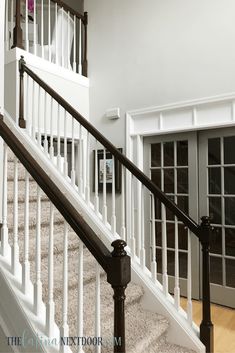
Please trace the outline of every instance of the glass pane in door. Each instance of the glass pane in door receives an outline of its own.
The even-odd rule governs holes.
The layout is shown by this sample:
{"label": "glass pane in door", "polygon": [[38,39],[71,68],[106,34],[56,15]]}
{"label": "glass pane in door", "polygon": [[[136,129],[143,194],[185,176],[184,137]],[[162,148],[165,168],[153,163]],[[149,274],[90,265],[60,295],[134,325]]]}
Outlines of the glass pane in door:
{"label": "glass pane in door", "polygon": [[210,217],[214,228],[212,237],[210,253],[211,275],[211,283],[227,287],[235,287],[235,206],[235,136],[222,136],[208,139],[207,162],[207,179],[208,185],[207,204]]}
{"label": "glass pane in door", "polygon": [[[179,140],[177,141],[170,141],[155,143],[151,143],[151,159],[150,168],[152,181],[168,195],[168,197],[178,204],[181,209],[188,214],[189,179],[188,152],[188,140]],[[181,278],[187,278],[187,229],[185,229],[182,223],[177,221],[172,213],[168,210],[166,210],[167,240],[167,259],[168,275],[174,276],[175,266],[175,231],[177,226],[178,234],[179,260],[179,273]],[[157,252],[158,273],[162,274],[162,268],[161,264],[162,258],[162,231],[161,208],[161,204],[156,199],[155,212],[156,240]]]}

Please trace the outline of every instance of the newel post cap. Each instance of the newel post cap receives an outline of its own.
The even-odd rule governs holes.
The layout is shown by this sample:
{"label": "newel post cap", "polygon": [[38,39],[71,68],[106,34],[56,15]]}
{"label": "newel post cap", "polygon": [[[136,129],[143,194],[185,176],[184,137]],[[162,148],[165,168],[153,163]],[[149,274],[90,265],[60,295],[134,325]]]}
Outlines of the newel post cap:
{"label": "newel post cap", "polygon": [[114,249],[112,252],[112,256],[115,257],[122,257],[127,255],[126,250],[125,252],[125,248],[127,245],[125,241],[121,239],[117,239],[119,240],[115,240],[111,245],[115,248]]}

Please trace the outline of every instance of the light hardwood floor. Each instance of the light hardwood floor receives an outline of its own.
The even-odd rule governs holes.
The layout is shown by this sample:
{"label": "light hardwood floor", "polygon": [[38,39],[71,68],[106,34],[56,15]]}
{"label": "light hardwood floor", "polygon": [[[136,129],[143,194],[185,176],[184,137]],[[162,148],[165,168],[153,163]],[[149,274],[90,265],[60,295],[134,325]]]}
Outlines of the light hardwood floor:
{"label": "light hardwood floor", "polygon": [[[214,325],[214,331],[215,347],[214,353],[235,353],[235,309],[232,309],[212,304],[212,321]],[[197,301],[193,301],[193,318],[196,324],[200,325],[201,319],[201,302]],[[186,308],[186,299],[182,297],[181,302],[183,308]]]}

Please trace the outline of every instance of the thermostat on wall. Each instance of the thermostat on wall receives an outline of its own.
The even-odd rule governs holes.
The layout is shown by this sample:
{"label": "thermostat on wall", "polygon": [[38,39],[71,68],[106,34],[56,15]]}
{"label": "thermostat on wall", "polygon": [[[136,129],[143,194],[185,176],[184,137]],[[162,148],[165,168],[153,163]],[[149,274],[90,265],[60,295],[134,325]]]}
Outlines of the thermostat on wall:
{"label": "thermostat on wall", "polygon": [[106,117],[111,120],[118,119],[120,118],[120,108],[114,108],[106,110]]}

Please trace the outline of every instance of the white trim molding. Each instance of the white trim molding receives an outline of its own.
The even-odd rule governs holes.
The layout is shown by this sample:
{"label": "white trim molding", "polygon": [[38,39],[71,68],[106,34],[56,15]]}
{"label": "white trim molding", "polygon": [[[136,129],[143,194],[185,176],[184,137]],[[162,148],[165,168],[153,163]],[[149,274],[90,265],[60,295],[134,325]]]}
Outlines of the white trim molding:
{"label": "white trim molding", "polygon": [[159,106],[146,108],[137,110],[128,111],[126,115],[126,145],[127,151],[130,151],[131,137],[139,136],[149,136],[187,131],[200,130],[223,127],[228,127],[235,124],[235,92],[227,94],[200,99]]}

